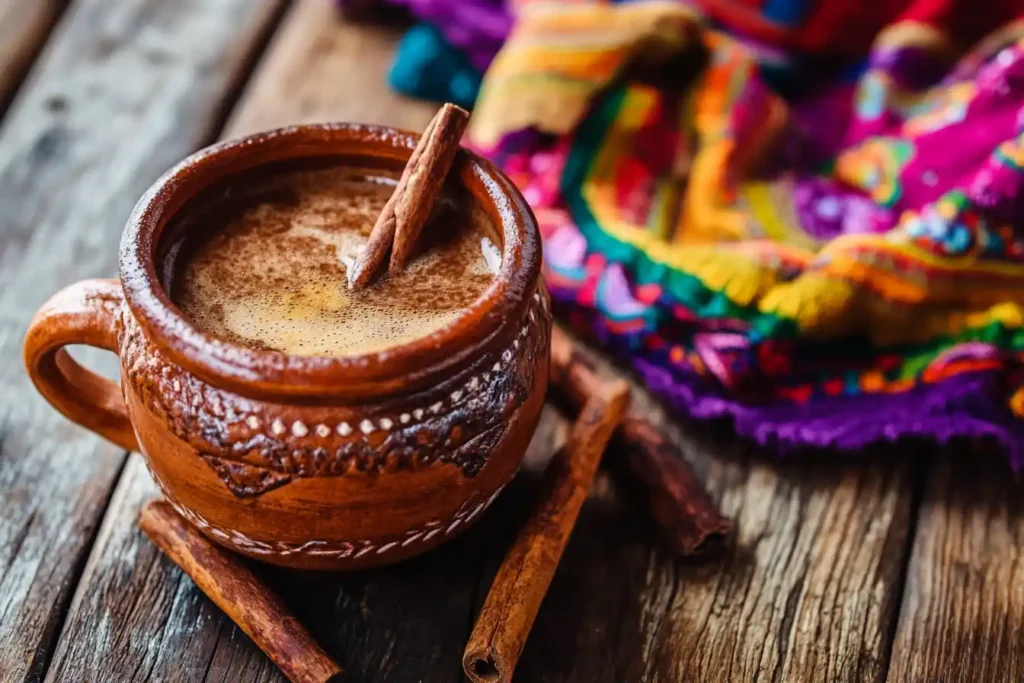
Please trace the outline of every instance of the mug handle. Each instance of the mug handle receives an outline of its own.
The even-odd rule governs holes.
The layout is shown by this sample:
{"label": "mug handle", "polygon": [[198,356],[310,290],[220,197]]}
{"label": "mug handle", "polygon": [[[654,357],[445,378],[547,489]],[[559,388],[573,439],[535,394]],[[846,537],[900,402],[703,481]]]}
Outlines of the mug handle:
{"label": "mug handle", "polygon": [[113,279],[91,279],[73,284],[54,295],[37,311],[30,324],[23,344],[23,358],[28,373],[39,393],[67,418],[97,433],[127,450],[138,450],[138,445],[118,383],[105,378],[87,369],[74,360],[64,347],[70,344],[83,344],[118,353],[117,320],[123,297],[120,283]]}

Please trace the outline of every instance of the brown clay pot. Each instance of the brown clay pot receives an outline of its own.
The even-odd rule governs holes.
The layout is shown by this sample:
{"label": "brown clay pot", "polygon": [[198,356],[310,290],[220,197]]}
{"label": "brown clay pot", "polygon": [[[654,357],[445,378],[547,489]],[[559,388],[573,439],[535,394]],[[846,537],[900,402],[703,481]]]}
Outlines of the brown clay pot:
{"label": "brown clay pot", "polygon": [[[141,198],[126,226],[120,252],[120,280],[82,281],[56,294],[35,315],[24,344],[24,360],[37,389],[63,414],[129,450],[140,449],[166,499],[207,537],[232,550],[273,564],[314,569],[358,568],[392,562],[434,547],[470,526],[492,502],[516,470],[539,419],[548,378],[550,309],[540,276],[540,239],[535,222],[519,191],[489,163],[463,151],[455,166],[456,178],[502,234],[502,261],[496,280],[468,310],[449,325],[415,342],[374,354],[350,358],[300,357],[237,346],[205,335],[182,316],[166,294],[158,266],[162,232],[169,220],[203,189],[232,174],[272,162],[323,155],[350,157],[400,169],[413,149],[417,137],[388,128],[353,125],[311,125],[276,130],[217,145],[196,153],[167,173]],[[121,386],[80,367],[63,349],[67,344],[87,344],[117,352],[121,362]]]}

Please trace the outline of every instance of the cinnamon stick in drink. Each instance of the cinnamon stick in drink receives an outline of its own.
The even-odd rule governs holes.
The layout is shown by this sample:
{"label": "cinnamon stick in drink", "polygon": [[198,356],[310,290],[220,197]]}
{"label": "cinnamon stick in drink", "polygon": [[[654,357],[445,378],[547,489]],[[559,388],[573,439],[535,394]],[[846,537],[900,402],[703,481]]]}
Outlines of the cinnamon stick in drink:
{"label": "cinnamon stick in drink", "polygon": [[464,653],[463,664],[466,673],[474,683],[509,682],[533,623],[588,492],[607,442],[626,411],[629,399],[629,386],[624,381],[605,383],[585,403],[565,445],[553,458],[546,471],[540,499],[499,569],[475,625]]}
{"label": "cinnamon stick in drink", "polygon": [[142,511],[138,525],[152,542],[188,575],[202,591],[256,643],[293,683],[342,683],[344,676],[341,668],[324,652],[287,608],[240,559],[206,539],[173,510],[169,503],[161,500],[148,503]]}
{"label": "cinnamon stick in drink", "polygon": [[[682,455],[670,440],[666,439],[650,421],[633,416],[626,416],[617,431],[616,440],[623,447],[611,449],[623,459],[625,467],[647,501],[649,512],[676,553],[684,557],[699,551],[712,539],[719,539],[731,533],[732,525],[720,512]],[[572,338],[556,326],[551,331],[551,382],[563,390],[577,406],[584,405],[589,398],[601,390],[603,382],[592,369],[587,359]]]}
{"label": "cinnamon stick in drink", "polygon": [[351,288],[362,289],[373,281],[390,254],[389,270],[393,273],[403,269],[411,257],[417,241],[436,201],[459,148],[459,144],[468,122],[469,113],[453,104],[445,104],[428,124],[410,158],[391,197],[376,222],[364,249],[356,261],[349,279]]}

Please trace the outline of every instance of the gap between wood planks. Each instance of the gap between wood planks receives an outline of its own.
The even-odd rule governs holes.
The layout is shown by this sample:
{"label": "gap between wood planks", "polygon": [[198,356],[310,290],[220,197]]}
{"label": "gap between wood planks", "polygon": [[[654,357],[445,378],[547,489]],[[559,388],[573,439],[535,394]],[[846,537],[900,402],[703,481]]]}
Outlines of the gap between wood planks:
{"label": "gap between wood planks", "polygon": [[910,479],[912,487],[909,504],[910,511],[906,537],[902,543],[903,553],[900,559],[895,600],[898,606],[896,616],[886,637],[882,673],[884,680],[888,679],[892,662],[892,651],[899,625],[904,613],[903,602],[905,595],[907,578],[914,545],[920,523],[922,504],[930,467],[934,464],[935,458],[929,454],[921,452],[916,453],[911,463],[911,475]]}
{"label": "gap between wood planks", "polygon": [[976,681],[1024,681],[1024,500],[1020,478],[1009,474],[1004,463],[981,442],[944,448],[929,462],[930,470],[925,483],[918,525],[908,567],[898,627],[894,639],[887,680],[891,683],[940,680],[946,683],[970,683]]}

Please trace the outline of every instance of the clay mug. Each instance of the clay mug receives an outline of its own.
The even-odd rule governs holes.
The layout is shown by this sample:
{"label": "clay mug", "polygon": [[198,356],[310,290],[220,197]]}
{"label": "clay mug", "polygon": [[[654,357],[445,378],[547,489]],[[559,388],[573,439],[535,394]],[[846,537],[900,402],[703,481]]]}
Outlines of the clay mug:
{"label": "clay mug", "polygon": [[[405,165],[417,136],[385,127],[326,124],[285,128],[215,145],[189,157],[158,180],[138,202],[124,230],[120,250],[120,280],[91,280],[74,284],[52,297],[35,315],[24,342],[24,360],[38,391],[61,413],[128,450],[140,450],[156,483],[176,510],[213,541],[247,556],[278,565],[316,569],[348,569],[393,562],[427,550],[456,535],[478,519],[516,471],[538,421],[546,392],[551,316],[540,274],[540,239],[533,215],[512,183],[489,163],[462,150],[450,178],[491,220],[501,241],[502,260],[496,277],[482,296],[452,322],[423,338],[379,353],[349,357],[303,357],[233,345],[202,333],[171,303],[159,263],[168,246],[161,237],[170,220],[201,192],[233,174],[286,160],[324,156],[397,170]],[[63,348],[69,344],[86,344],[118,353],[121,368],[119,385],[80,366]]]}

